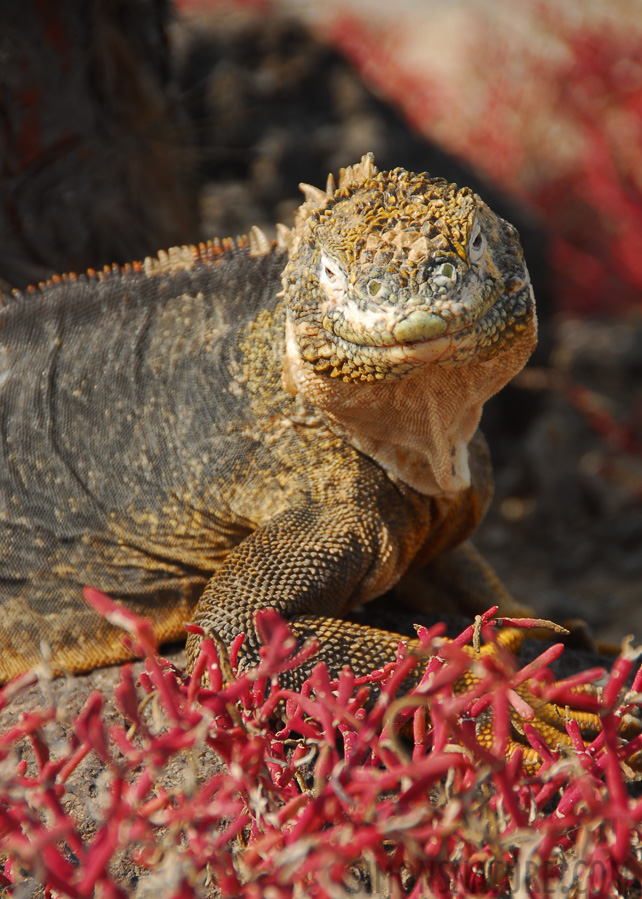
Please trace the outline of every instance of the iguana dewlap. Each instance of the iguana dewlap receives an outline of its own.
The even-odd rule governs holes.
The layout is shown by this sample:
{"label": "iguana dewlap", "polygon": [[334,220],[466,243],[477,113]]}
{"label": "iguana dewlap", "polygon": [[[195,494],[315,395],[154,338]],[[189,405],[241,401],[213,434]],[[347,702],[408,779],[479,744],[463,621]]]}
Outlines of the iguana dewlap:
{"label": "iguana dewlap", "polygon": [[[476,566],[473,550],[459,549],[483,515],[492,489],[483,441],[476,433],[483,402],[521,369],[534,347],[536,327],[532,292],[516,231],[469,190],[399,169],[378,174],[369,156],[322,192],[309,187],[292,232],[282,228],[274,246],[256,229],[248,239],[175,249],[139,264],[55,280],[10,299],[0,311],[0,674],[3,681],[39,661],[45,643],[55,669],[84,670],[126,658],[120,634],[83,603],[82,588],[91,584],[153,620],[160,641],[183,636],[187,620],[215,628],[225,641],[245,631],[244,663],[257,658],[256,609],[272,606],[290,620],[296,634],[317,636],[333,670],[349,661],[358,673],[393,659],[399,637],[340,620],[350,608],[385,592],[414,563],[443,568],[450,558]],[[199,639],[188,638],[188,659],[193,662]]]}

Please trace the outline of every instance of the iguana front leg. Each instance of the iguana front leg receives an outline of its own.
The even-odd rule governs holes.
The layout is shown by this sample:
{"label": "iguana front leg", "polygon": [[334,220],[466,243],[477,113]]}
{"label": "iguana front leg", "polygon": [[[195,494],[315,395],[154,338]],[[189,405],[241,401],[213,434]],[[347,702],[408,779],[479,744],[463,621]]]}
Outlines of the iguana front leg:
{"label": "iguana front leg", "polygon": [[[274,517],[236,547],[210,581],[197,606],[193,622],[206,629],[211,628],[229,645],[237,633],[244,632],[242,665],[258,663],[260,642],[254,622],[255,613],[260,609],[273,608],[288,621],[295,635],[301,640],[313,635],[320,643],[320,655],[311,661],[308,669],[293,671],[292,686],[299,686],[320,657],[325,660],[334,677],[347,662],[359,676],[394,659],[401,635],[343,621],[339,618],[355,605],[381,593],[396,580],[408,564],[415,548],[411,529],[390,528],[376,511],[348,505],[333,507],[328,504],[302,504]],[[201,638],[190,634],[187,643],[188,668],[193,667]]]}
{"label": "iguana front leg", "polygon": [[[241,667],[259,662],[260,641],[254,620],[256,611],[272,607],[286,619],[300,641],[312,636],[319,642],[319,653],[301,667],[282,675],[282,684],[297,690],[319,660],[325,661],[333,679],[347,662],[358,677],[395,660],[401,639],[412,648],[418,643],[398,634],[339,619],[351,606],[380,592],[408,562],[413,548],[395,536],[375,511],[349,506],[334,508],[329,504],[294,507],[275,517],[243,541],[231,554],[209,583],[200,600],[193,621],[205,629],[212,629],[228,646],[239,632],[245,634]],[[535,709],[535,726],[554,744],[568,742],[563,720],[556,708],[540,701]],[[494,727],[486,714],[478,727],[478,740],[489,749],[494,745]],[[468,690],[477,682],[475,653],[471,649],[471,667],[457,682],[456,690]],[[198,635],[190,634],[187,643],[188,669],[193,668],[202,639]],[[507,748],[511,754],[520,743],[518,726]],[[536,752],[527,747],[525,759],[528,765],[536,765]],[[416,667],[410,680],[421,678],[422,665]],[[586,726],[586,716],[581,713],[576,717]],[[403,529],[394,528],[394,533],[404,535]],[[492,646],[482,652],[494,652]]]}
{"label": "iguana front leg", "polygon": [[[494,606],[498,606],[498,615],[516,618],[540,618],[535,609],[517,602],[490,565],[470,541],[466,542],[436,556],[423,566],[406,573],[394,587],[394,596],[404,605],[420,614],[431,614],[437,612],[465,613],[471,615],[479,615]],[[583,619],[576,618],[556,623],[561,626],[554,629],[548,626],[529,628],[528,635],[532,638],[550,640],[554,634],[563,635],[564,643],[593,653],[603,653],[616,656],[620,648],[595,642],[591,629]]]}
{"label": "iguana front leg", "polygon": [[394,587],[394,594],[405,605],[421,614],[448,611],[473,615],[481,614],[492,606],[499,606],[499,615],[534,618],[538,616],[533,609],[517,602],[490,565],[469,540],[460,545],[438,555],[419,569],[412,568]]}
{"label": "iguana front leg", "polygon": [[[347,662],[358,677],[395,660],[400,641],[404,640],[412,651],[418,642],[394,633],[336,618],[392,573],[403,559],[407,547],[393,543],[383,521],[355,511],[302,506],[277,516],[241,543],[230,555],[206,588],[193,618],[195,624],[214,631],[229,645],[238,633],[245,633],[241,667],[258,663],[260,642],[254,619],[257,610],[273,607],[285,618],[300,641],[312,636],[319,642],[319,653],[301,666],[281,676],[282,685],[298,690],[319,659],[325,661],[333,679]],[[524,698],[533,705],[535,717],[532,723],[553,746],[569,743],[562,716],[556,707],[533,699],[526,683],[521,689]],[[537,752],[524,744],[519,722],[513,722],[516,727],[506,749],[510,755],[521,745],[527,767],[537,766]],[[493,719],[485,712],[478,721],[477,738],[489,750],[495,744]],[[458,680],[454,689],[459,692],[474,688],[478,680],[475,667],[479,656],[470,648],[471,667]],[[188,669],[193,668],[202,637],[190,633],[187,643]],[[596,717],[570,711],[570,716],[581,722],[590,737],[596,732]],[[513,648],[516,632],[505,631],[499,642]],[[407,686],[421,677],[423,666],[419,664],[411,674]],[[496,652],[493,645],[484,648],[481,655]]]}

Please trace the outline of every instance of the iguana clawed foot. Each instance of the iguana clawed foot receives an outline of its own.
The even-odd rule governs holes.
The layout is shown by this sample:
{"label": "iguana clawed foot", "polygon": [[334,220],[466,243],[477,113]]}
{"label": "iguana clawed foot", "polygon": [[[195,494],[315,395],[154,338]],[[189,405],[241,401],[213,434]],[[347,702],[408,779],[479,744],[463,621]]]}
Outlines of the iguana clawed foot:
{"label": "iguana clawed foot", "polygon": [[[566,649],[562,642],[551,645],[525,666],[518,658],[526,633],[515,625],[531,630],[540,629],[548,622],[493,618],[496,609],[489,610],[454,640],[441,636],[444,626],[439,624],[429,630],[418,626],[418,639],[410,640],[397,634],[375,630],[382,650],[390,661],[373,673],[367,662],[372,650],[367,641],[375,629],[364,629],[352,622],[317,622],[317,633],[308,628],[306,636],[317,644],[317,655],[309,642],[305,652],[301,640],[301,621],[290,627],[304,662],[288,666],[280,677],[281,687],[299,693],[308,677],[313,690],[319,658],[327,664],[330,678],[340,685],[342,664],[332,664],[324,650],[324,643],[340,625],[351,643],[344,647],[352,656],[351,671],[361,681],[378,685],[365,704],[384,702],[392,739],[399,731],[414,742],[458,746],[494,767],[519,753],[522,765],[528,773],[573,755],[582,764],[599,764],[600,753],[607,740],[628,769],[628,778],[642,769],[642,724],[637,707],[642,678],[640,672],[629,686],[638,652],[625,647],[608,673],[603,667],[583,670],[581,661],[573,675],[558,681],[549,667]],[[284,621],[271,609],[256,614],[256,624],[263,644],[271,644],[275,627]],[[417,736],[415,713],[420,708],[428,712]]]}
{"label": "iguana clawed foot", "polygon": [[[596,740],[596,745],[608,735],[622,746],[639,737],[642,732],[642,723],[635,713],[621,716],[614,709],[626,686],[626,681],[632,670],[633,657],[625,654],[617,659],[609,676],[602,668],[584,671],[562,681],[556,681],[548,666],[563,650],[562,644],[553,645],[525,667],[520,667],[516,656],[524,640],[524,632],[511,627],[499,631],[483,646],[463,645],[460,650],[472,660],[470,665],[453,684],[454,693],[472,700],[462,718],[463,729],[467,720],[474,721],[475,739],[490,761],[520,752],[524,769],[535,770],[545,761],[553,761],[556,752],[584,751]],[[625,751],[623,755],[631,769],[639,771],[641,767],[632,753]],[[465,728],[460,732],[465,740]]]}
{"label": "iguana clawed foot", "polygon": [[[463,649],[485,671],[499,671],[504,679],[511,668],[515,672],[509,681],[509,690],[514,690],[514,695],[509,695],[505,708],[508,713],[508,721],[498,722],[502,716],[498,703],[490,701],[476,718],[476,734],[481,746],[496,751],[505,742],[505,752],[510,756],[519,749],[523,754],[524,765],[528,768],[538,766],[541,760],[537,750],[529,743],[526,733],[528,727],[534,728],[550,749],[573,745],[566,729],[566,721],[571,720],[577,721],[583,740],[591,741],[601,732],[599,717],[594,713],[548,701],[541,697],[541,686],[552,679],[547,668],[543,680],[524,678],[524,674],[532,671],[535,678],[543,673],[543,668],[537,668],[540,658],[520,672],[516,657],[524,639],[524,632],[510,628],[497,632],[496,642],[490,642],[477,649],[468,646]],[[460,679],[457,688],[463,692],[471,689],[481,680],[473,665]]]}

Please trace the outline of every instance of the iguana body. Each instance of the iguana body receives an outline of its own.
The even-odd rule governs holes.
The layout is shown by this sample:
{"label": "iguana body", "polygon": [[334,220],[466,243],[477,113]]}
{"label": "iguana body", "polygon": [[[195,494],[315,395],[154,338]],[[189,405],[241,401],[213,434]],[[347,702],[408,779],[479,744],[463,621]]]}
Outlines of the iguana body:
{"label": "iguana body", "polygon": [[[174,250],[144,264],[58,280],[12,298],[0,312],[0,672],[3,680],[38,662],[45,641],[57,669],[85,670],[126,657],[119,633],[84,605],[81,588],[91,584],[154,620],[159,640],[182,637],[186,620],[215,628],[226,641],[243,630],[246,662],[257,656],[254,612],[273,606],[290,620],[296,633],[320,637],[322,653],[335,670],[347,661],[362,672],[393,658],[398,637],[340,620],[351,607],[383,593],[411,566],[431,562],[443,569],[445,554],[465,541],[484,513],[492,489],[483,442],[475,433],[483,402],[523,366],[535,343],[533,299],[516,232],[468,190],[400,170],[378,174],[367,156],[326,192],[309,190],[293,230],[272,247],[256,232],[250,240]],[[193,662],[199,639],[188,639],[188,659]]]}

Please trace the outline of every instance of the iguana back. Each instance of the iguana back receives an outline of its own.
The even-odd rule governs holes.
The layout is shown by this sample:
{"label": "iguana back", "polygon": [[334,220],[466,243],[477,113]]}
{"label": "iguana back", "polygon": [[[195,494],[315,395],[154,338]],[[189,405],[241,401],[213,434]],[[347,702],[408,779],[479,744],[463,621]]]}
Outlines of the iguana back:
{"label": "iguana back", "polygon": [[235,511],[229,485],[235,484],[237,493],[259,446],[245,426],[254,419],[243,395],[239,335],[259,311],[268,312],[276,306],[284,254],[252,258],[245,243],[238,248],[228,241],[224,250],[215,243],[199,252],[187,247],[162,262],[63,280],[13,298],[0,314],[0,572],[2,669],[10,673],[9,659],[30,644],[36,657],[43,637],[54,647],[80,645],[80,658],[69,657],[73,667],[94,667],[101,647],[97,639],[89,653],[81,636],[93,634],[99,620],[80,598],[85,583],[129,600],[138,611],[158,620],[162,638],[179,635],[207,581],[228,548],[255,527],[260,514],[252,515],[250,489],[242,512]]}

